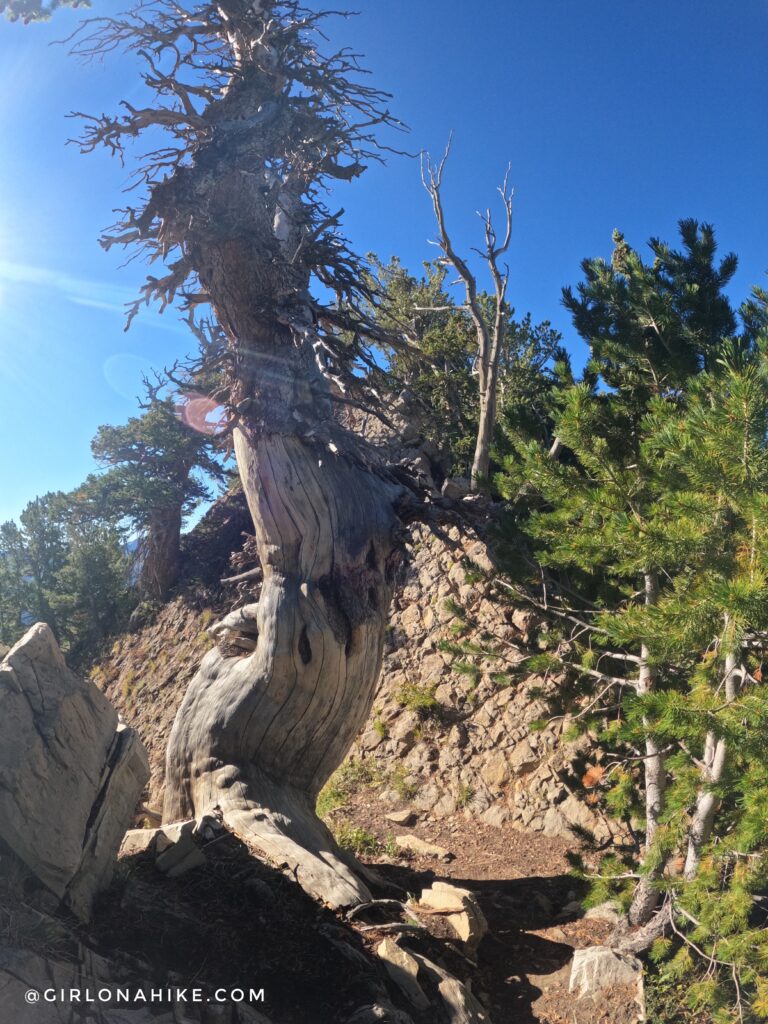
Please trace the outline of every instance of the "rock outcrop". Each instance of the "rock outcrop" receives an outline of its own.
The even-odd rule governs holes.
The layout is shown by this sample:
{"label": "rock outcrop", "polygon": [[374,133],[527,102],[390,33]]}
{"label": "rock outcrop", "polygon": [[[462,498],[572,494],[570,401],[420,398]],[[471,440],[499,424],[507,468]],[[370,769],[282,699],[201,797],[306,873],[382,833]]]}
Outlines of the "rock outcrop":
{"label": "rock outcrop", "polygon": [[[215,838],[210,834],[213,828],[205,822],[214,820],[205,815],[199,822],[194,819],[170,824],[154,829],[134,829],[127,832],[120,849],[120,857],[127,857],[145,853],[153,854],[156,868],[170,878],[176,878],[206,864],[206,858],[196,838]],[[217,832],[223,827],[216,821]]]}
{"label": "rock outcrop", "polygon": [[394,984],[399,988],[409,1003],[416,1009],[427,1009],[430,1005],[430,1001],[419,984],[417,978],[419,970],[419,965],[416,959],[407,951],[390,938],[385,938],[377,948],[377,954],[384,962],[386,970]]}
{"label": "rock outcrop", "polygon": [[[457,515],[455,525],[436,531],[417,523],[411,529],[408,557],[392,606],[381,680],[370,721],[351,752],[354,758],[374,758],[386,775],[396,768],[400,792],[384,790],[384,799],[400,803],[404,791],[411,806],[435,818],[445,818],[462,810],[495,826],[507,821],[523,828],[572,839],[571,825],[587,829],[601,842],[609,837],[612,826],[585,802],[575,785],[574,764],[584,759],[592,744],[588,736],[567,740],[568,718],[560,718],[538,728],[551,715],[548,700],[563,683],[559,677],[524,672],[526,659],[538,650],[537,624],[530,611],[496,600],[481,573],[494,570],[487,546],[474,527],[471,514]],[[467,648],[490,652],[466,658],[444,649],[460,640]]]}
{"label": "rock outcrop", "polygon": [[454,933],[470,953],[474,954],[483,938],[488,932],[487,922],[476,898],[470,890],[440,881],[435,881],[432,886],[422,891],[418,901],[418,907],[437,913],[446,915],[446,920]]}
{"label": "rock outcrop", "polygon": [[95,894],[109,884],[116,861],[116,854],[149,775],[147,756],[136,733],[119,722],[116,710],[92,682],[78,678],[67,667],[49,626],[38,623],[13,647],[0,665],[0,840],[2,881],[11,888],[36,886],[56,901],[61,901],[81,919],[87,919]]}
{"label": "rock outcrop", "polygon": [[[129,964],[107,960],[78,943],[71,942],[70,959],[51,958],[26,948],[0,949],[0,1020],[21,1024],[71,1024],[89,1021],[95,1024],[179,1024],[193,1021],[197,1024],[272,1024],[271,1020],[251,1006],[228,1002],[189,1004],[189,990],[184,986],[167,984],[161,988],[153,984],[151,967],[142,965],[145,975],[135,973],[138,962]],[[161,1008],[153,999],[152,992],[168,993]]]}
{"label": "rock outcrop", "polygon": [[[377,953],[382,960],[391,979],[414,1010],[420,1011],[439,1008],[440,1020],[446,1020],[451,1024],[492,1024],[489,1015],[467,986],[446,970],[418,952],[407,950],[394,941],[386,937],[378,946]],[[419,979],[429,983],[434,992],[432,1000],[427,996]],[[377,1018],[369,1017],[372,1022]]]}

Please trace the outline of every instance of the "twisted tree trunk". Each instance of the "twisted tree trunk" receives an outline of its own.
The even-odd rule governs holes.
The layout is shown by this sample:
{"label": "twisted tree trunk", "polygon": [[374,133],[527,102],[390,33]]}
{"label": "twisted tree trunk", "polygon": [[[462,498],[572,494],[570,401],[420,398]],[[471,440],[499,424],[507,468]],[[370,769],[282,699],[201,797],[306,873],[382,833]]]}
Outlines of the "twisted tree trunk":
{"label": "twisted tree trunk", "polygon": [[207,656],[189,688],[173,728],[168,749],[164,818],[171,821],[220,806],[228,823],[240,837],[276,861],[288,865],[303,888],[336,907],[368,898],[368,890],[353,870],[354,860],[339,849],[313,809],[318,791],[343,758],[369,712],[381,666],[383,639],[394,576],[393,517],[394,488],[365,468],[297,437],[263,436],[253,445],[240,432],[236,437],[238,464],[254,521],[264,576],[256,623],[258,637],[256,649],[250,656],[225,658],[215,648]]}
{"label": "twisted tree trunk", "polygon": [[200,814],[218,805],[233,830],[249,844],[290,869],[304,889],[336,907],[367,899],[369,892],[354,870],[355,860],[339,849],[313,809],[319,790],[343,758],[369,713],[381,665],[384,635],[394,576],[396,518],[393,506],[401,490],[373,467],[377,457],[360,440],[341,427],[333,413],[330,386],[314,346],[319,342],[309,292],[309,273],[290,259],[306,242],[305,211],[288,189],[278,193],[274,207],[265,205],[259,179],[217,166],[217,177],[206,186],[227,226],[221,238],[190,247],[190,255],[228,341],[233,363],[231,401],[240,421],[234,436],[239,473],[252,515],[264,578],[255,622],[256,650],[239,658],[211,651],[193,680],[175,721],[167,753],[165,821]]}
{"label": "twisted tree trunk", "polygon": [[[167,753],[165,820],[199,814],[218,805],[238,835],[279,862],[290,865],[303,887],[336,906],[367,898],[367,890],[314,812],[316,793],[344,756],[369,711],[381,664],[384,631],[394,578],[396,503],[402,488],[390,482],[375,451],[342,427],[333,407],[360,404],[362,392],[381,402],[364,377],[378,368],[366,345],[379,331],[366,311],[373,298],[363,265],[339,233],[340,217],[321,202],[330,182],[355,179],[380,152],[374,128],[394,124],[383,94],[358,80],[358,64],[344,48],[325,57],[317,41],[324,12],[311,12],[292,0],[219,0],[194,6],[157,0],[149,18],[142,4],[126,16],[88,19],[73,48],[85,57],[124,47],[141,56],[151,105],[139,109],[125,103],[125,116],[89,118],[82,142],[86,152],[101,144],[121,154],[123,141],[163,130],[172,141],[147,155],[140,175],[149,188],[140,208],[126,210],[103,242],[139,248],[167,265],[165,277],[149,277],[142,291],[143,301],[160,301],[163,307],[181,298],[202,344],[195,377],[228,412],[243,487],[253,516],[264,580],[248,644],[210,652],[190,685],[174,724]],[[310,294],[317,281],[334,299],[326,304]],[[213,308],[213,320],[196,318],[197,307]]]}

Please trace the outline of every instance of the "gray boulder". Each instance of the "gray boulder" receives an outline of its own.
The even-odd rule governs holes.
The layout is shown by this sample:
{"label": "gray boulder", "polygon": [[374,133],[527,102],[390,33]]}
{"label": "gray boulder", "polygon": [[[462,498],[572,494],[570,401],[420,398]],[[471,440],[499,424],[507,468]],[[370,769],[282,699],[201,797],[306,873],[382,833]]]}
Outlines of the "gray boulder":
{"label": "gray boulder", "polygon": [[[165,825],[155,829],[134,829],[126,833],[119,851],[121,858],[139,854],[150,853],[154,855],[156,868],[169,877],[178,877],[206,864],[206,858],[195,837],[199,835],[202,842],[202,831],[197,831],[199,823],[193,818],[186,821]],[[200,821],[204,823],[209,818],[205,815]],[[204,824],[203,830],[210,827]]]}
{"label": "gray boulder", "polygon": [[397,986],[411,1005],[422,1010],[430,1007],[430,1002],[417,980],[419,966],[415,958],[408,952],[391,939],[385,938],[377,948],[377,954],[384,962],[385,967],[391,979]]}
{"label": "gray boulder", "polygon": [[424,890],[419,898],[419,904],[436,912],[446,914],[446,920],[456,935],[473,954],[488,931],[487,922],[476,898],[471,891],[440,881],[435,881],[431,887]]}
{"label": "gray boulder", "polygon": [[646,1019],[643,973],[642,963],[634,957],[605,946],[595,946],[575,951],[571,967],[569,990],[578,1000],[586,999],[606,1009],[612,1000],[629,1010],[634,1010],[636,1024],[643,1024]]}
{"label": "gray boulder", "polygon": [[441,491],[443,497],[450,500],[460,500],[468,494],[470,489],[470,482],[468,478],[462,478],[457,477],[453,478],[447,478],[444,482]]}
{"label": "gray boulder", "polygon": [[[0,949],[0,1021],[16,1024],[153,1024],[272,1024],[269,1018],[254,1008],[243,1003],[222,1003],[192,1002],[186,984],[173,984],[169,977],[161,986],[152,978],[149,966],[133,963],[147,971],[144,975],[131,974],[123,965],[107,961],[81,946],[78,963],[45,957],[29,949]],[[151,1001],[151,992],[158,989],[170,991],[170,999],[162,1004]],[[119,993],[143,992],[143,999],[123,1001]],[[173,990],[184,990],[186,994],[177,999]],[[78,995],[74,998],[70,997],[73,989]]]}
{"label": "gray boulder", "polygon": [[490,1016],[468,987],[444,969],[421,954],[413,953],[415,958],[425,973],[437,985],[439,994],[442,1000],[443,1008],[450,1024],[492,1024]]}
{"label": "gray boulder", "polygon": [[0,851],[0,868],[7,882],[31,876],[82,919],[88,919],[94,894],[109,884],[119,847],[150,773],[146,753],[135,732],[119,723],[116,710],[91,681],[78,678],[67,667],[49,626],[38,623],[15,645],[0,664]]}
{"label": "gray boulder", "polygon": [[620,953],[610,947],[595,946],[575,950],[571,970],[569,991],[578,993],[579,997],[593,995],[601,990],[619,985],[636,985],[642,977],[642,964],[635,957]]}

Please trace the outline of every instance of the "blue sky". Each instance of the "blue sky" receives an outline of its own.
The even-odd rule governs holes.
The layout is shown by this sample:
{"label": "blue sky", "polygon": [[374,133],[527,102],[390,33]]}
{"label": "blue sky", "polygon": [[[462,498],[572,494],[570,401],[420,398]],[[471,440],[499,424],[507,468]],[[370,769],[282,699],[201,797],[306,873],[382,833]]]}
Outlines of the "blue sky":
{"label": "blue sky", "polygon": [[[420,0],[362,0],[330,6],[361,10],[360,17],[328,23],[334,44],[348,44],[365,54],[375,84],[394,93],[391,109],[411,126],[404,146],[440,153],[452,128],[454,143],[443,195],[456,246],[465,252],[481,238],[475,210],[489,205],[508,161],[516,193],[509,296],[519,312],[554,321],[578,357],[580,346],[560,305],[560,287],[578,281],[581,258],[609,254],[611,230],[619,226],[637,247],[653,234],[673,240],[677,220],[688,215],[715,223],[722,251],[736,250],[741,260],[732,295],[739,300],[768,271],[768,202],[764,193],[768,155],[768,0],[578,0]],[[44,27],[0,23],[0,403],[4,444],[0,448],[0,520],[16,515],[35,494],[74,487],[93,467],[88,445],[99,423],[123,421],[135,412],[142,374],[188,352],[193,343],[173,314],[145,313],[123,334],[122,305],[133,297],[143,272],[137,263],[121,269],[121,253],[104,254],[96,239],[122,201],[128,173],[105,154],[82,156],[64,142],[78,131],[67,113],[113,111],[120,99],[141,97],[132,59],[116,57],[106,66],[82,66],[49,41],[65,36],[80,15],[66,11]],[[399,256],[412,269],[431,256],[433,228],[416,161],[394,157],[333,197],[345,210],[346,231],[358,250]],[[112,0],[94,0],[102,12],[122,9]]]}

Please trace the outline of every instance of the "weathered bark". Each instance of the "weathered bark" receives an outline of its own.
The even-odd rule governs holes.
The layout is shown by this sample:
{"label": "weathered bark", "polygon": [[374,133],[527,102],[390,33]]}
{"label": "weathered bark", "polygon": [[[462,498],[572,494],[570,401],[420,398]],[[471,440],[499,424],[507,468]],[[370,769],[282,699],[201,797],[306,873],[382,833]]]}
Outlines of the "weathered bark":
{"label": "weathered bark", "polygon": [[481,386],[478,430],[471,472],[471,491],[476,492],[487,486],[489,479],[490,449],[495,428],[497,400],[498,355],[495,362],[485,374],[486,383]]}
{"label": "weathered bark", "polygon": [[[727,756],[727,744],[725,738],[716,736],[713,732],[709,732],[706,737],[704,754],[702,762],[702,788],[699,792],[689,828],[687,853],[682,876],[689,881],[697,876],[703,849],[711,834],[717,807],[717,798],[711,787],[716,786],[722,778]],[[731,702],[735,700],[740,689],[743,672],[736,653],[726,655],[724,674],[726,701]]]}
{"label": "weathered bark", "polygon": [[616,942],[616,947],[620,952],[638,955],[643,953],[650,949],[654,942],[668,932],[671,926],[671,906],[666,902],[660,909],[654,912],[642,926],[624,936]]}
{"label": "weathered bark", "polygon": [[[228,823],[250,844],[293,869],[300,884],[335,906],[367,898],[368,892],[313,811],[318,790],[341,760],[369,712],[380,667],[395,561],[395,503],[401,489],[389,482],[362,441],[340,427],[333,402],[356,404],[364,367],[373,365],[362,337],[374,329],[365,310],[371,299],[362,267],[338,232],[339,217],[320,202],[329,181],[354,179],[379,152],[373,128],[395,122],[384,105],[386,96],[357,81],[357,63],[343,50],[323,58],[314,34],[322,17],[292,2],[226,0],[194,9],[159,0],[148,17],[143,7],[121,19],[98,19],[74,44],[79,55],[107,53],[124,44],[142,56],[155,83],[151,106],[139,109],[126,104],[127,116],[89,119],[82,147],[121,150],[123,139],[164,128],[173,148],[149,153],[143,175],[151,187],[141,210],[127,210],[104,244],[137,245],[166,263],[168,274],[147,279],[142,298],[166,304],[183,295],[202,345],[202,360],[232,425],[238,466],[253,520],[264,578],[249,644],[210,651],[190,686],[174,724],[167,753],[165,820],[178,819],[220,806]],[[197,304],[213,307],[215,330],[208,334],[193,314]],[[336,298],[324,305],[310,293],[314,279]],[[177,61],[166,78],[158,68],[169,53]]]}
{"label": "weathered bark", "polygon": [[[662,750],[655,738],[647,735],[645,743],[644,774],[645,792],[646,828],[644,848],[646,857],[654,841],[663,809],[666,784],[666,775]],[[634,925],[644,924],[650,920],[658,904],[659,894],[654,885],[661,875],[661,867],[642,876],[635,890],[629,912],[630,923]],[[641,659],[636,690],[641,695],[652,692],[657,680],[657,672],[649,663],[649,650],[643,643],[640,654]],[[647,573],[644,578],[645,600],[646,605],[656,605],[659,591],[658,578],[655,573]]]}
{"label": "weathered bark", "polygon": [[265,207],[258,178],[221,170],[211,189],[228,232],[247,222],[249,231],[190,249],[192,258],[236,360],[231,399],[239,410],[242,426],[235,431],[235,454],[254,525],[264,577],[256,620],[258,639],[253,654],[229,658],[211,651],[189,688],[168,742],[164,819],[175,820],[219,806],[228,824],[253,847],[290,868],[303,888],[336,907],[370,898],[367,888],[353,870],[354,859],[340,850],[313,810],[319,789],[342,760],[370,710],[381,664],[384,634],[393,581],[395,515],[393,505],[399,491],[359,457],[360,441],[339,427],[332,414],[330,388],[317,360],[307,270],[289,262],[304,238],[304,212],[295,195],[281,191],[275,213]]}
{"label": "weathered bark", "polygon": [[341,761],[369,713],[381,665],[383,641],[394,576],[394,489],[363,466],[299,438],[276,435],[262,436],[254,443],[240,433],[235,436],[238,463],[254,521],[264,578],[257,614],[257,648],[250,656],[225,658],[216,650],[210,652],[189,688],[169,741],[164,819],[177,820],[219,805],[227,822],[240,837],[278,862],[287,864],[303,888],[336,907],[368,898],[368,890],[352,870],[353,860],[338,849],[326,827],[316,817],[313,806],[320,788]]}
{"label": "weathered bark", "polygon": [[141,547],[141,566],[139,582],[141,592],[156,600],[165,600],[178,578],[180,562],[180,543],[182,516],[180,505],[158,510],[153,514],[146,536]]}

